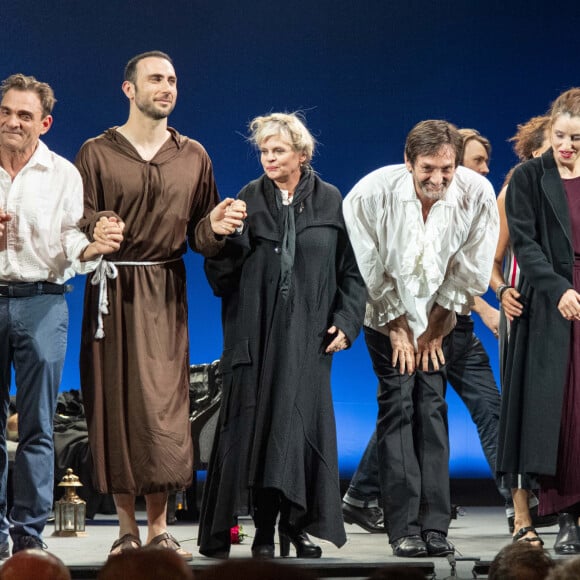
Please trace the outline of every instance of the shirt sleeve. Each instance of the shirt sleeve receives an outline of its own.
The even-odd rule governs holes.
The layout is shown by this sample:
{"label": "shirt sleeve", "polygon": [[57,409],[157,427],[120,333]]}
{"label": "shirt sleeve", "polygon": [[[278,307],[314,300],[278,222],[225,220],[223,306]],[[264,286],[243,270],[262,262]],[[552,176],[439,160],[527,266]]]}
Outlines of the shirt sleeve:
{"label": "shirt sleeve", "polygon": [[[348,233],[360,272],[367,288],[369,305],[373,311],[372,316],[374,325],[381,326],[405,313],[405,308],[397,292],[394,280],[385,269],[384,262],[379,250],[377,231],[379,216],[384,214],[384,208],[376,201],[381,199],[382,195],[363,195],[362,187],[367,187],[359,182],[347,196],[344,201],[343,212]],[[384,227],[381,221],[380,227]],[[372,183],[367,185],[373,187]]]}
{"label": "shirt sleeve", "polygon": [[83,185],[81,177],[78,171],[74,166],[70,166],[70,169],[66,179],[66,187],[64,193],[63,213],[61,223],[61,241],[66,257],[70,261],[72,269],[78,274],[85,274],[94,270],[102,259],[100,256],[92,260],[83,262],[79,259],[81,255],[90,242],[86,235],[79,228],[79,223],[83,215]]}
{"label": "shirt sleeve", "polygon": [[482,189],[475,194],[474,199],[480,200],[480,205],[476,209],[466,241],[450,260],[445,277],[436,297],[436,302],[445,308],[461,314],[469,314],[471,309],[474,296],[482,295],[488,289],[499,232],[499,215],[493,189],[490,183],[485,183]]}

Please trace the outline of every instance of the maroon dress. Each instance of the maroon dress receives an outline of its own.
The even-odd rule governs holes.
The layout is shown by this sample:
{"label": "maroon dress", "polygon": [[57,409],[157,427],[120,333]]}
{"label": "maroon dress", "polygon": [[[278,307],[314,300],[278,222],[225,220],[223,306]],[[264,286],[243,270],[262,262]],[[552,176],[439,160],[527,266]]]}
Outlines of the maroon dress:
{"label": "maroon dress", "polygon": [[[545,514],[565,511],[571,506],[580,502],[580,426],[580,321],[573,321],[567,382],[564,394],[561,426],[560,430],[556,476],[542,481],[542,489],[540,495],[540,513]],[[575,259],[573,284],[576,291],[580,293],[580,177],[562,180],[568,202]]]}

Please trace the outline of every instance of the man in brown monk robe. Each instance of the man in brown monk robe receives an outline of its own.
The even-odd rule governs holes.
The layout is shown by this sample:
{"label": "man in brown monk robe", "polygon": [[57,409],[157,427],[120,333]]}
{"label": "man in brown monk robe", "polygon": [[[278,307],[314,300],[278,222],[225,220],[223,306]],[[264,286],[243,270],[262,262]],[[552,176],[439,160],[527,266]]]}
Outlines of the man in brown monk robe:
{"label": "man in brown monk robe", "polygon": [[86,283],[80,364],[82,386],[94,465],[95,485],[100,492],[113,493],[120,525],[119,538],[112,544],[111,555],[142,545],[135,517],[135,496],[145,496],[148,530],[146,544],[173,549],[187,560],[192,557],[166,530],[167,492],[188,487],[192,478],[192,446],[188,419],[189,399],[189,355],[185,269],[182,257],[188,245],[205,256],[215,255],[223,243],[223,236],[233,233],[245,216],[244,205],[229,198],[220,203],[210,159],[200,143],[183,136],[166,123],[176,103],[177,79],[170,56],[157,51],[139,54],[127,63],[122,89],[130,104],[128,122],[84,143],[76,159],[85,187],[85,211],[83,227],[90,237],[94,223],[102,216],[115,217],[125,223],[125,241]]}

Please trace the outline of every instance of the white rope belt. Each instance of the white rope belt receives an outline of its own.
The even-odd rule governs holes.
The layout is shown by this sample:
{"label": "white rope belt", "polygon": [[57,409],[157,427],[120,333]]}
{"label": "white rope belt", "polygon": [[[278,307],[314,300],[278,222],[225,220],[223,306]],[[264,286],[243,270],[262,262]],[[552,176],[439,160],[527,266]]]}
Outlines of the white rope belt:
{"label": "white rope belt", "polygon": [[95,270],[90,283],[95,286],[99,285],[98,302],[97,329],[95,333],[94,338],[98,340],[105,336],[103,325],[103,315],[108,315],[109,311],[108,307],[109,303],[108,298],[107,279],[115,279],[118,275],[118,271],[117,266],[151,266],[164,264],[179,261],[182,257],[158,261],[120,261],[114,262],[103,259]]}

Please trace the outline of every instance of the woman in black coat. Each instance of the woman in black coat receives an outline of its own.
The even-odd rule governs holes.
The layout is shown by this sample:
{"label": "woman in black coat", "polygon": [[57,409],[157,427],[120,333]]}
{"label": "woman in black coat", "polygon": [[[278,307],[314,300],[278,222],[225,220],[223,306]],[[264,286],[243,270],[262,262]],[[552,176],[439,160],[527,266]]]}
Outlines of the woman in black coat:
{"label": "woman in black coat", "polygon": [[251,121],[251,139],[259,149],[264,175],[241,189],[232,211],[248,211],[243,231],[229,237],[220,255],[206,261],[206,274],[215,294],[222,298],[224,348],[220,366],[223,379],[223,401],[203,496],[199,543],[202,555],[226,557],[229,552],[229,531],[239,515],[251,513],[257,526],[251,553],[256,557],[274,557],[274,529],[279,514],[280,551],[285,557],[292,542],[299,557],[320,557],[322,550],[308,539],[307,531],[340,547],[345,541],[339,484],[335,424],[330,385],[332,354],[348,347],[358,335],[364,315],[366,292],[347,235],[342,215],[342,198],[337,188],[322,181],[309,166],[315,142],[297,115],[273,114]]}
{"label": "woman in black coat", "polygon": [[521,316],[512,322],[504,379],[498,448],[498,473],[512,489],[515,511],[515,540],[543,543],[532,526],[527,499],[527,490],[540,486],[540,513],[560,512],[560,531],[554,549],[559,553],[580,553],[580,537],[578,531],[580,489],[580,329],[580,88],[564,92],[554,103],[550,113],[551,149],[538,158],[529,161],[516,168],[508,187],[505,203],[510,235],[520,270],[519,290],[524,308]]}

